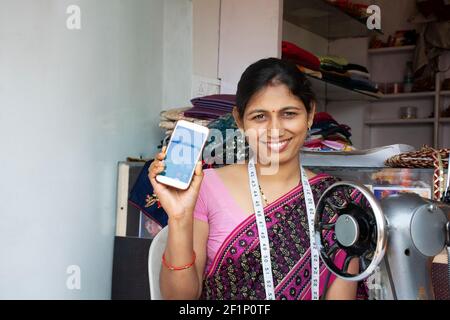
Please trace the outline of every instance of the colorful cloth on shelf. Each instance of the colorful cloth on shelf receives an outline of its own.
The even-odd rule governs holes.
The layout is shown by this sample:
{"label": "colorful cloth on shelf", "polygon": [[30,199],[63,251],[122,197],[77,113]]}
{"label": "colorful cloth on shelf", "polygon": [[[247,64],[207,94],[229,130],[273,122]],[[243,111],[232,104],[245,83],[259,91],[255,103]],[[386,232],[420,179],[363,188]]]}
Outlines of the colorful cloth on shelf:
{"label": "colorful cloth on shelf", "polygon": [[173,130],[175,127],[176,126],[176,122],[174,121],[163,120],[159,122],[159,127],[168,130]]}
{"label": "colorful cloth on shelf", "polygon": [[361,65],[356,64],[352,63],[348,63],[345,58],[335,57],[326,57],[321,60],[321,71],[332,73],[334,73],[338,76],[344,76],[353,79],[358,80],[359,78],[363,80],[370,80],[370,74],[367,68]]}
{"label": "colorful cloth on shelf", "polygon": [[319,71],[320,67],[320,61],[318,57],[304,49],[299,47],[291,42],[282,41],[282,59],[289,60],[298,65],[303,66],[307,68],[315,71]]}
{"label": "colorful cloth on shelf", "polygon": [[346,65],[345,64],[344,69],[347,71],[358,71],[362,73],[367,74],[369,73],[368,69],[364,66],[352,63],[350,63]]}
{"label": "colorful cloth on shelf", "polygon": [[351,128],[344,124],[340,124],[329,114],[324,112],[320,112],[315,114],[313,125],[305,142],[303,148],[304,151],[319,151],[323,152],[328,151],[351,151],[355,150],[350,139],[351,135]]}
{"label": "colorful cloth on shelf", "polygon": [[338,124],[336,120],[328,113],[324,112],[317,112],[314,117],[314,124],[318,125],[322,122],[327,121]]}
{"label": "colorful cloth on shelf", "polygon": [[209,129],[215,129],[214,132],[220,131],[221,136],[211,136],[212,130],[205,145],[203,154],[205,163],[214,168],[220,167],[230,163],[236,163],[246,159],[248,157],[249,147],[243,134],[239,130],[234,118],[231,114],[227,114],[211,122],[208,126]]}
{"label": "colorful cloth on shelf", "polygon": [[320,67],[320,71],[323,72],[334,72],[340,74],[345,74],[347,71],[341,65],[326,63],[321,63]]}
{"label": "colorful cloth on shelf", "polygon": [[309,142],[304,144],[303,151],[318,152],[334,152],[338,151],[341,152],[345,152],[354,151],[355,149],[354,147],[347,143],[342,143],[337,141],[327,140],[319,140],[321,141],[313,142]]}
{"label": "colorful cloth on shelf", "polygon": [[370,81],[370,74],[363,74],[359,72],[348,71],[347,73],[352,80],[366,81],[369,85],[375,85],[374,83]]}
{"label": "colorful cloth on shelf", "polygon": [[320,63],[323,64],[337,65],[343,67],[349,64],[348,60],[346,58],[338,56],[319,56]]}
{"label": "colorful cloth on shelf", "polygon": [[216,94],[192,99],[191,102],[194,106],[184,112],[184,116],[204,119],[216,119],[228,113],[231,113],[236,103],[236,96],[228,94]]}
{"label": "colorful cloth on shelf", "polygon": [[[271,262],[275,290],[275,299],[280,300],[311,300],[311,260],[309,235],[303,188],[300,184],[289,192],[264,208],[271,251]],[[201,299],[210,300],[262,300],[266,298],[257,226],[255,215],[252,214],[230,233],[217,252],[209,269],[205,274]],[[348,256],[337,244],[333,230],[324,230],[322,235],[324,239],[324,247],[330,257],[339,268],[347,270],[352,256]],[[327,188],[337,181],[337,179],[323,174],[310,179],[311,189],[316,203]],[[326,267],[322,261],[319,262],[320,273],[319,294],[324,295],[325,289],[330,287],[336,278]],[[324,214],[324,223],[334,223],[338,216],[329,205]],[[368,295],[367,287],[364,282],[360,282],[358,286],[357,299],[367,299]],[[330,201],[343,204],[344,195],[336,194]]]}
{"label": "colorful cloth on shelf", "polygon": [[163,120],[176,121],[181,120],[186,118],[184,114],[184,112],[190,109],[190,107],[184,107],[180,108],[174,108],[166,110],[161,111],[160,114],[160,118]]}
{"label": "colorful cloth on shelf", "polygon": [[205,96],[192,99],[191,101],[194,106],[200,106],[205,107],[212,106],[216,107],[217,106],[222,106],[226,108],[230,106],[234,106],[236,102],[236,96],[232,94],[215,94],[213,95]]}
{"label": "colorful cloth on shelf", "polygon": [[164,140],[168,140],[176,125],[179,120],[183,120],[194,123],[204,126],[206,126],[212,121],[209,119],[201,119],[193,117],[189,117],[185,116],[184,112],[190,109],[189,107],[185,108],[178,108],[167,110],[165,110],[160,113],[160,118],[159,127],[165,130],[165,136]]}
{"label": "colorful cloth on shelf", "polygon": [[320,58],[319,56],[320,62],[320,70],[323,71],[333,71],[339,73],[345,73],[346,71],[345,66],[349,64],[348,63],[347,59],[343,58],[344,57],[330,56],[321,56]]}
{"label": "colorful cloth on shelf", "polygon": [[329,72],[323,71],[322,74],[324,80],[338,85],[351,90],[361,90],[376,93],[379,92],[374,83],[369,80],[361,79],[352,79],[351,77],[333,72]]}
{"label": "colorful cloth on shelf", "polygon": [[348,75],[351,79],[364,81],[366,80],[370,81],[371,76],[367,68],[363,66],[355,64],[349,64],[343,68],[346,70],[346,75]]}
{"label": "colorful cloth on shelf", "polygon": [[319,78],[351,90],[358,90],[376,93],[380,90],[376,89],[376,84],[370,80],[370,73],[366,67],[353,63],[349,63],[347,59],[343,57],[333,56],[321,56],[317,57],[305,50],[289,42],[283,41],[282,44],[282,58],[290,61],[296,64],[301,72],[317,78]]}
{"label": "colorful cloth on shelf", "polygon": [[300,65],[297,65],[297,68],[303,73],[307,75],[308,75],[321,79],[322,77],[322,73],[319,71],[315,71]]}

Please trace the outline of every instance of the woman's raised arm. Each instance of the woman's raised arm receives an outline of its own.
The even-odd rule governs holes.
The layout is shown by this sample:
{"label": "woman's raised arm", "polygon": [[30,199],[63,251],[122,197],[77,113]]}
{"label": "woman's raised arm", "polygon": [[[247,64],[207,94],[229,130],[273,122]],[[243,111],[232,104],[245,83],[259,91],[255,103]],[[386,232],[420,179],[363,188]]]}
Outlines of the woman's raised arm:
{"label": "woman's raised arm", "polygon": [[168,215],[168,238],[163,260],[160,276],[160,287],[162,295],[166,299],[198,299],[201,293],[202,274],[204,270],[206,259],[206,243],[208,235],[208,223],[194,220],[193,213],[197,200],[203,176],[202,168],[200,163],[197,164],[192,182],[187,190],[179,190],[160,183],[156,180],[156,176],[164,170],[165,147],[156,157],[149,169],[149,178],[155,193],[164,209]]}

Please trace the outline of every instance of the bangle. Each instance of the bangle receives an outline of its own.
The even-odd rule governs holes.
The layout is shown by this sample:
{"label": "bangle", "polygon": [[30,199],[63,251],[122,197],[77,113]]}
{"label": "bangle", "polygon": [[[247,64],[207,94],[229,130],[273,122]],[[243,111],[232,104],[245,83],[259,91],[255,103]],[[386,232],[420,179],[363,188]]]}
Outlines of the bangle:
{"label": "bangle", "polygon": [[172,266],[168,264],[165,258],[165,252],[162,257],[162,262],[164,266],[170,270],[174,271],[178,271],[187,269],[193,266],[195,262],[196,258],[196,255],[194,250],[193,253],[193,261],[190,263],[186,265],[180,267]]}

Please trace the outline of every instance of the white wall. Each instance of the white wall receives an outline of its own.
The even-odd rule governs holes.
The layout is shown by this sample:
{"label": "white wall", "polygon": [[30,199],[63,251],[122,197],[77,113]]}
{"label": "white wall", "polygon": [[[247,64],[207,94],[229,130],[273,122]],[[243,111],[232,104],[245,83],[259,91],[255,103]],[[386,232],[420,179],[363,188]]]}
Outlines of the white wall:
{"label": "white wall", "polygon": [[281,57],[282,19],[282,0],[221,0],[221,7],[220,41],[219,48],[219,77],[222,81],[221,93],[235,93],[239,79],[246,68],[251,64],[262,58],[273,57]]}
{"label": "white wall", "polygon": [[221,0],[193,0],[193,74],[206,78],[217,79],[218,75],[219,45],[220,12]]}
{"label": "white wall", "polygon": [[[163,103],[163,92],[178,90],[181,97],[191,90],[183,84],[163,88],[164,49],[175,48],[176,41],[184,42],[182,31],[164,45],[164,19],[176,20],[164,13],[165,0],[0,0],[0,178],[0,254],[0,299],[110,299],[115,217],[116,175],[117,162],[129,156],[153,155],[163,132],[157,127],[158,115]],[[82,31],[69,31],[66,27],[66,9],[69,4],[78,4],[82,11]],[[66,285],[68,265],[78,265],[81,269],[81,290],[68,290]],[[192,62],[187,54],[178,55],[174,51],[169,57],[190,70]],[[180,24],[185,24],[186,29],[192,28],[185,12],[174,10]],[[186,7],[186,0],[177,0],[181,8]]]}
{"label": "white wall", "polygon": [[301,28],[289,22],[284,20],[283,23],[283,28],[282,32],[283,36],[282,38],[284,41],[288,41],[295,44],[300,47],[311,52],[316,55],[326,55],[328,52],[328,40],[318,35]]}
{"label": "white wall", "polygon": [[188,106],[191,98],[191,93],[193,70],[193,32],[192,21],[193,17],[192,0],[164,0],[164,31],[163,54],[164,59],[163,72],[163,100],[162,105],[163,109],[168,109]]}
{"label": "white wall", "polygon": [[[364,125],[365,115],[366,109],[371,105],[366,101],[363,100],[359,101],[330,101],[327,105],[326,110],[340,123],[349,125],[352,129],[351,131],[352,135],[351,139],[355,147],[359,149],[365,148]],[[367,52],[368,44],[368,38],[357,38],[341,39],[330,42],[329,54],[345,57],[349,62],[359,64],[364,66],[368,66],[368,56]]]}

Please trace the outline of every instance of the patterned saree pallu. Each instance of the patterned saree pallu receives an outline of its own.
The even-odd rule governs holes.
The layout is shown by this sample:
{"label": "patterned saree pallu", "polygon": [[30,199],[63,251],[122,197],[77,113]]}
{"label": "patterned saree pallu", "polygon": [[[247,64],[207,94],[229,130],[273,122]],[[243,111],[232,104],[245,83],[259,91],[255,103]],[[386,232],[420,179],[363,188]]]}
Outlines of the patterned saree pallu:
{"label": "patterned saree pallu", "polygon": [[[264,209],[271,251],[271,259],[275,292],[276,300],[311,300],[311,261],[308,223],[302,186],[299,185],[284,196],[271,204]],[[215,300],[264,300],[266,296],[263,275],[258,234],[255,215],[251,215],[244,221],[231,233],[218,251],[210,269],[206,271],[202,295],[202,299]],[[330,186],[338,180],[323,174],[312,178],[310,182],[315,201],[319,199],[322,193]],[[329,287],[336,278],[329,272],[321,260],[320,265],[320,295],[323,295],[325,287]],[[325,247],[332,247],[336,240],[333,231],[326,231],[325,235],[326,241]],[[335,256],[336,265],[342,267],[345,260],[344,252],[339,250]],[[361,282],[357,298],[365,298],[366,294]],[[338,217],[330,216],[328,221],[332,222]]]}

